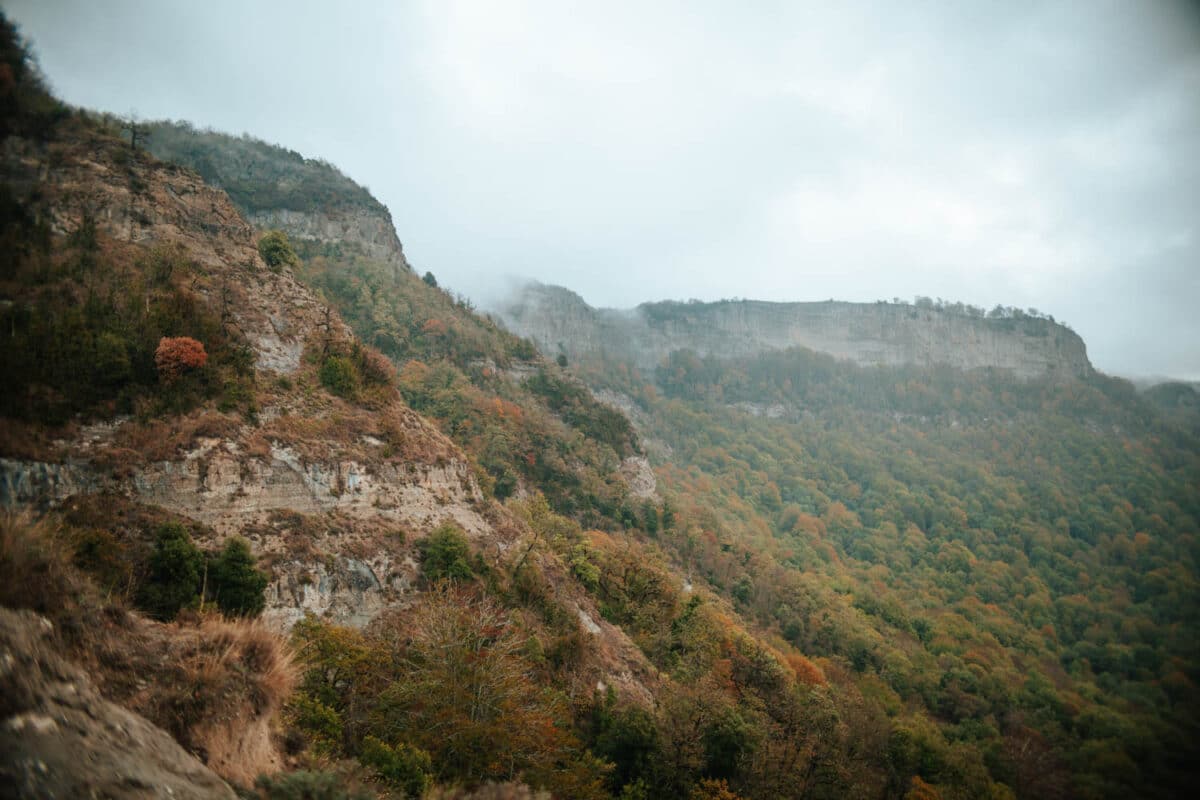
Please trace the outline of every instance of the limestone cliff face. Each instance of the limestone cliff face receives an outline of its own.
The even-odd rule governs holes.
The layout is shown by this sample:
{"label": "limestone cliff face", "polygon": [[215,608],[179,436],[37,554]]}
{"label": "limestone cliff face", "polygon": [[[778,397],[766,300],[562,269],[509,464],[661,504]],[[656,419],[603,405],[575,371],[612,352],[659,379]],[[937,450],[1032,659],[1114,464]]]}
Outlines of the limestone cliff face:
{"label": "limestone cliff face", "polygon": [[388,212],[365,208],[345,209],[331,209],[308,212],[279,208],[252,212],[248,217],[249,221],[260,230],[276,229],[284,231],[292,240],[304,240],[328,244],[347,244],[358,247],[368,258],[386,263],[396,275],[411,270]]}
{"label": "limestone cliff face", "polygon": [[516,333],[531,338],[550,356],[562,352],[568,356],[605,351],[628,358],[643,369],[653,369],[671,352],[685,348],[716,357],[743,357],[790,347],[803,347],[864,365],[946,365],[962,369],[1005,368],[1022,378],[1084,376],[1092,370],[1082,338],[1063,326],[1039,318],[987,319],[901,304],[866,304],[839,302],[779,303],[756,301],[725,301],[713,303],[653,303],[625,311],[591,308],[577,295],[559,287],[531,285],[499,311],[503,320]]}
{"label": "limestone cliff face", "polygon": [[507,545],[483,515],[483,496],[467,462],[451,444],[413,415],[411,437],[425,435],[441,442],[440,452],[432,463],[378,458],[383,442],[369,441],[353,449],[328,441],[324,458],[313,460],[302,444],[272,440],[268,452],[249,452],[247,442],[263,432],[251,425],[230,437],[199,437],[171,459],[148,461],[113,470],[110,456],[119,449],[123,429],[135,421],[90,427],[81,438],[88,445],[70,447],[79,457],[61,464],[0,458],[0,507],[53,507],[76,495],[110,492],[146,505],[159,507],[212,526],[215,548],[228,536],[244,536],[259,556],[273,563],[264,618],[283,631],[310,612],[341,624],[362,625],[408,593],[417,580],[418,564],[413,546],[427,532],[445,520],[454,521],[473,538],[503,552]]}

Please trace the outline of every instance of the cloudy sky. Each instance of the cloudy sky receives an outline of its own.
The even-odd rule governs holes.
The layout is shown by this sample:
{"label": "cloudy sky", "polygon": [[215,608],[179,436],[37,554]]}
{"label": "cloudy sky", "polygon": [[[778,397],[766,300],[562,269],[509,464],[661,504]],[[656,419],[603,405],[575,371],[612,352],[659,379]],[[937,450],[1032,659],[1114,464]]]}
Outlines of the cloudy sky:
{"label": "cloudy sky", "polygon": [[68,102],[148,118],[184,119],[234,133],[248,132],[336,164],[389,205],[410,260],[451,288],[487,303],[514,275],[567,285],[594,305],[629,306],[649,299],[745,297],[784,300],[911,298],[919,294],[990,306],[1038,307],[1082,333],[1097,366],[1112,373],[1200,378],[1200,9],[1185,0],[828,3],[776,2],[410,2],[190,0],[5,0],[0,3],[33,42],[52,86]]}

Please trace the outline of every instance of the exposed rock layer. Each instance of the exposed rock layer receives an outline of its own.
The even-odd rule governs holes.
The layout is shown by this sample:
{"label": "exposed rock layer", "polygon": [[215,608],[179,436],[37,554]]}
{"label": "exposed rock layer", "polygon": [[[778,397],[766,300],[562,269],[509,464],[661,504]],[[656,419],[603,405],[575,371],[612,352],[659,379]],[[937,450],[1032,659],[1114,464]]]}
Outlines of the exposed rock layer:
{"label": "exposed rock layer", "polygon": [[280,229],[294,240],[305,240],[328,244],[348,244],[360,248],[367,257],[388,264],[396,275],[410,269],[389,215],[366,209],[336,210],[317,212],[304,212],[281,208],[254,212],[249,215],[249,220],[257,229]]}
{"label": "exposed rock layer", "polygon": [[654,369],[670,352],[685,349],[719,357],[742,357],[793,347],[804,347],[863,365],[946,365],[963,369],[1004,368],[1025,379],[1046,376],[1078,377],[1092,372],[1083,341],[1071,329],[1040,318],[988,319],[901,304],[865,304],[838,302],[794,303],[743,301],[644,304],[630,311],[591,308],[576,294],[560,287],[530,285],[500,311],[503,321],[514,332],[533,339],[545,353],[571,356],[603,352],[629,359],[642,369]]}

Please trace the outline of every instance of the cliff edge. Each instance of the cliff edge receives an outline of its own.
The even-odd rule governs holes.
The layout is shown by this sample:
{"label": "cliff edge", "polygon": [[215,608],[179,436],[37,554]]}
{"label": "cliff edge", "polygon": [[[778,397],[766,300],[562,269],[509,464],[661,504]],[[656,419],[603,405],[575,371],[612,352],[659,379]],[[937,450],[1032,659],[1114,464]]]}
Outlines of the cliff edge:
{"label": "cliff edge", "polygon": [[517,334],[533,339],[545,353],[572,356],[603,352],[626,357],[641,368],[652,369],[674,350],[691,349],[703,356],[745,357],[772,350],[802,347],[863,365],[945,365],[961,369],[995,368],[1009,370],[1021,378],[1082,377],[1093,372],[1083,340],[1069,328],[1045,318],[1023,314],[978,316],[931,306],[891,303],[726,301],[645,303],[631,310],[595,309],[565,288],[530,283],[497,310],[504,323]]}

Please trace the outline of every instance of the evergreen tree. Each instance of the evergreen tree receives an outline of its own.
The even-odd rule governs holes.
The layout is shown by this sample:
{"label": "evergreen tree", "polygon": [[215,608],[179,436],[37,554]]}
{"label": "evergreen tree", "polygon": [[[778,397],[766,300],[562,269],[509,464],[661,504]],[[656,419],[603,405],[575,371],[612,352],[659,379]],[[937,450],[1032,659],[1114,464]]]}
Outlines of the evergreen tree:
{"label": "evergreen tree", "polygon": [[149,562],[147,579],[138,594],[138,605],[156,619],[168,621],[174,618],[180,610],[198,597],[204,562],[202,553],[192,542],[186,529],[180,523],[166,523],[158,529],[154,550]]}
{"label": "evergreen tree", "polygon": [[219,608],[224,614],[232,616],[254,616],[261,612],[265,604],[264,591],[268,583],[268,578],[264,573],[256,569],[254,559],[245,540],[233,537],[226,544],[220,555],[213,560],[209,572],[209,593],[214,597]]}

